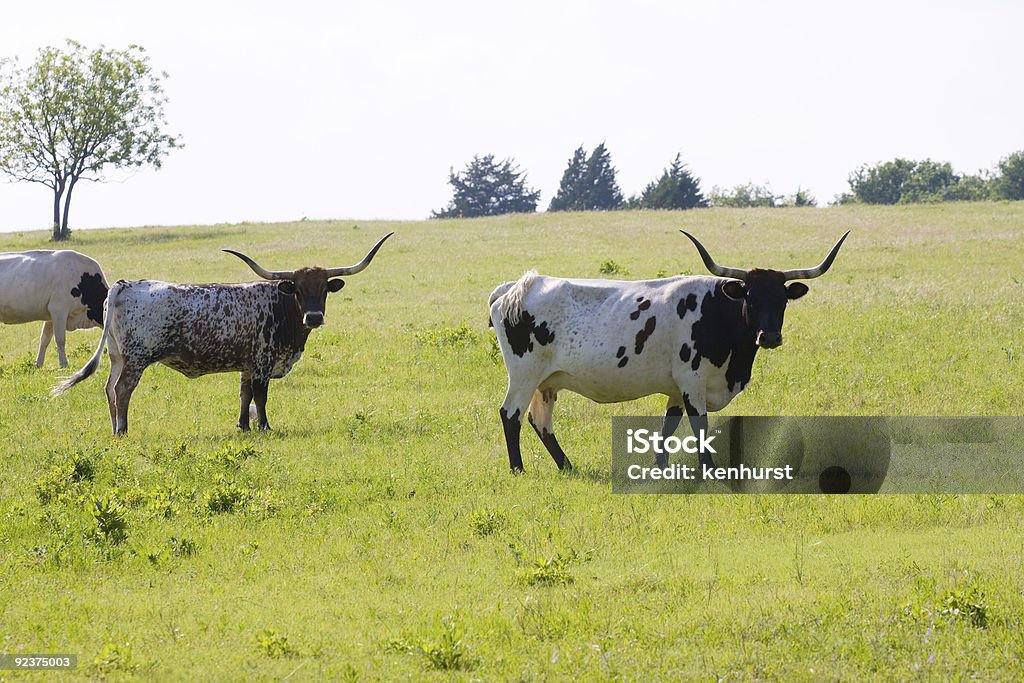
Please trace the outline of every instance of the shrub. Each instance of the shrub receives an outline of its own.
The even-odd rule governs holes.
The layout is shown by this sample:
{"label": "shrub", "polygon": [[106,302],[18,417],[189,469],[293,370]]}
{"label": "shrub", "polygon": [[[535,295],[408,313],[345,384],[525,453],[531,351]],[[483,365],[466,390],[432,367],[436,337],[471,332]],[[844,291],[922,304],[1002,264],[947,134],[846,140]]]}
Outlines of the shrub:
{"label": "shrub", "polygon": [[298,650],[290,644],[287,637],[274,629],[265,629],[256,634],[256,640],[258,649],[268,657],[275,658],[293,657],[298,655]]}
{"label": "shrub", "polygon": [[415,333],[415,338],[417,342],[423,345],[439,347],[440,348],[447,347],[451,348],[469,346],[476,343],[478,335],[469,325],[464,322],[455,327],[436,325],[425,328]]}
{"label": "shrub", "polygon": [[612,259],[608,259],[601,263],[599,270],[600,273],[606,275],[628,275],[629,271]]}
{"label": "shrub", "polygon": [[388,642],[387,649],[406,654],[423,657],[432,668],[445,671],[466,670],[474,668],[478,663],[465,642],[465,633],[452,615],[448,615],[440,620],[440,639],[418,639],[412,640],[399,638]]}
{"label": "shrub", "polygon": [[123,503],[112,497],[93,498],[92,514],[95,525],[93,534],[103,542],[113,545],[119,545],[127,539],[127,528],[126,509]]}

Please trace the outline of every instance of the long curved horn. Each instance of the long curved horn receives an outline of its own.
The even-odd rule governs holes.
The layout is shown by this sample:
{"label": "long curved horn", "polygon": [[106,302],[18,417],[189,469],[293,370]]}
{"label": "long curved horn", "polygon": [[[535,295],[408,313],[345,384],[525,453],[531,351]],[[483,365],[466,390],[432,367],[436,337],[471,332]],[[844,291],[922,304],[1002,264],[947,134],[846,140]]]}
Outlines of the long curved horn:
{"label": "long curved horn", "polygon": [[288,280],[294,278],[294,271],[269,271],[263,268],[250,258],[239,252],[228,249],[221,250],[234,255],[242,260],[257,274],[267,280]]}
{"label": "long curved horn", "polygon": [[818,277],[825,273],[831,266],[841,246],[846,238],[850,233],[849,229],[838,241],[824,260],[818,265],[813,268],[807,269],[799,269],[783,271],[786,281],[798,279],[810,279]]}
{"label": "long curved horn", "polygon": [[391,232],[381,238],[367,254],[362,261],[352,266],[326,269],[328,277],[334,277],[350,275],[360,272],[368,266],[381,246],[395,232]]}
{"label": "long curved horn", "polygon": [[697,249],[707,269],[714,275],[722,277],[733,278],[743,280],[747,275],[749,271],[742,269],[725,267],[717,264],[699,241],[693,236],[685,231],[679,230],[691,240]]}

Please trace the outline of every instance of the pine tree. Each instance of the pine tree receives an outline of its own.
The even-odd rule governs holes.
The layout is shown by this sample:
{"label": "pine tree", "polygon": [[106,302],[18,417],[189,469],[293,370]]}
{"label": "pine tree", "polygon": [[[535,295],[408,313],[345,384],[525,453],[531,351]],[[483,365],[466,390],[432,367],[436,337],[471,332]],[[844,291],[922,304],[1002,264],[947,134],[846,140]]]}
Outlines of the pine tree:
{"label": "pine tree", "polygon": [[581,145],[574,152],[563,175],[557,192],[549,204],[548,212],[577,210],[582,192],[587,172],[587,158],[584,149]]}
{"label": "pine tree", "polygon": [[602,142],[588,157],[582,146],[576,149],[564,173],[557,193],[549,206],[549,211],[570,211],[611,210],[623,208],[623,196],[616,180],[616,172],[611,163],[611,156]]}
{"label": "pine tree", "polygon": [[509,158],[497,164],[491,154],[480,157],[476,155],[462,174],[450,169],[449,184],[454,188],[453,197],[446,209],[432,212],[432,218],[445,218],[491,216],[512,213],[531,213],[535,211],[540,197],[540,191],[526,187],[526,177]]}
{"label": "pine tree", "polygon": [[587,190],[584,210],[613,210],[622,208],[624,201],[623,196],[616,179],[616,171],[611,162],[610,154],[602,142],[592,153],[587,161],[585,184]]}
{"label": "pine tree", "polygon": [[701,192],[699,179],[692,174],[681,161],[681,155],[677,154],[669,168],[664,170],[660,178],[646,186],[639,199],[630,202],[639,208],[654,209],[681,209],[704,208],[708,206],[708,202]]}

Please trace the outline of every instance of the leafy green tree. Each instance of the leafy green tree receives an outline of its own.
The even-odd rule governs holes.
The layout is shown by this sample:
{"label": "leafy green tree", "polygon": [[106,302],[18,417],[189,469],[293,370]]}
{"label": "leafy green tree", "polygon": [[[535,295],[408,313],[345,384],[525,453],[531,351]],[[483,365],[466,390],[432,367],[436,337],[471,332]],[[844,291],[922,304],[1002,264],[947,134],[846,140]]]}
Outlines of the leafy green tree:
{"label": "leafy green tree", "polygon": [[850,176],[848,180],[851,190],[856,199],[866,204],[897,204],[901,198],[903,185],[909,177],[915,165],[913,161],[898,158],[893,161],[878,164],[872,167],[863,166],[854,171]]}
{"label": "leafy green tree", "polygon": [[616,178],[616,171],[611,162],[610,154],[602,142],[587,156],[582,146],[576,149],[563,175],[558,191],[549,206],[548,211],[566,211],[613,210],[622,208],[624,200]]}
{"label": "leafy green tree", "polygon": [[899,203],[930,203],[946,201],[951,189],[959,182],[959,177],[954,174],[951,164],[947,162],[940,163],[927,159],[923,161],[916,162],[901,188]]}
{"label": "leafy green tree", "polygon": [[982,174],[962,176],[956,173],[948,162],[939,163],[929,159],[915,161],[898,158],[890,162],[881,163],[872,167],[864,166],[856,170],[849,178],[852,195],[844,195],[837,200],[841,203],[856,201],[872,204],[907,204],[965,200],[976,201],[991,198],[994,184]]}
{"label": "leafy green tree", "polygon": [[703,208],[709,205],[701,191],[699,178],[693,175],[681,161],[681,155],[677,154],[670,166],[664,170],[660,177],[646,186],[639,198],[631,198],[629,208],[662,209],[682,209]]}
{"label": "leafy green tree", "polygon": [[521,172],[510,158],[498,163],[491,154],[482,156],[475,156],[462,173],[456,173],[451,169],[449,175],[449,183],[453,189],[453,197],[445,209],[432,212],[432,218],[472,217],[491,216],[512,213],[535,212],[541,192],[527,187],[525,173]]}
{"label": "leafy green tree", "polygon": [[997,198],[1011,200],[1024,200],[1024,150],[1012,153],[998,163],[999,174],[993,182],[993,195]]}
{"label": "leafy green tree", "polygon": [[994,184],[989,173],[983,171],[976,175],[970,175],[958,176],[958,180],[945,191],[945,201],[982,201],[994,198]]}
{"label": "leafy green tree", "polygon": [[80,180],[102,181],[105,168],[124,169],[152,166],[158,169],[169,150],[181,146],[180,138],[165,133],[163,80],[166,73],[154,73],[143,48],[133,45],[124,50],[100,48],[90,51],[76,41],[68,41],[66,50],[50,47],[42,48],[33,64],[21,68],[16,60],[4,60],[5,84],[0,90],[0,169],[15,180],[40,183],[53,190],[53,240],[65,240],[70,236],[69,215],[73,191]]}

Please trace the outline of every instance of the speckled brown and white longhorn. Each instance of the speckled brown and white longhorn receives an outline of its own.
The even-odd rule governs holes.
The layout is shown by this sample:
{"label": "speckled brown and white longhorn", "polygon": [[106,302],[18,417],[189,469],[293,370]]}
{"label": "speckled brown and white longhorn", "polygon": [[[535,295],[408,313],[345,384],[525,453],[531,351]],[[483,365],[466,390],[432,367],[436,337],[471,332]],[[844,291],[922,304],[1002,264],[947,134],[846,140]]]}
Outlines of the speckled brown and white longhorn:
{"label": "speckled brown and white longhorn", "polygon": [[[520,428],[525,414],[560,469],[571,467],[553,432],[552,409],[558,391],[569,390],[601,403],[621,402],[661,393],[669,398],[661,433],[666,438],[675,431],[685,410],[695,435],[707,430],[707,412],[722,410],[749,382],[756,351],[780,347],[786,303],[806,295],[808,286],[791,280],[817,278],[829,269],[849,231],[842,236],[818,267],[796,270],[741,269],[718,266],[697,239],[683,231],[697,249],[706,267],[714,276],[683,276],[635,282],[547,277],[531,271],[517,281],[502,284],[489,296],[490,316],[508,373],[508,390],[500,411],[512,471],[521,471]],[[709,455],[701,454],[701,464],[713,465]],[[658,465],[668,464],[664,454],[658,454]]]}
{"label": "speckled brown and white longhorn", "polygon": [[213,373],[241,372],[239,429],[249,430],[249,406],[255,402],[259,430],[269,429],[266,408],[269,379],[284,377],[301,357],[310,331],[323,324],[327,293],[340,291],[345,282],[337,278],[358,273],[367,267],[390,233],[379,240],[362,261],[352,266],[337,268],[308,267],[292,271],[267,271],[241,252],[223,250],[240,258],[265,281],[237,284],[175,284],[149,280],[117,281],[108,294],[104,329],[97,350],[83,368],[53,388],[52,395],[60,395],[95,372],[106,344],[112,366],[105,390],[114,434],[124,434],[128,428],[128,407],[132,394],[146,368],[157,361],[191,378]]}

